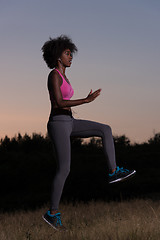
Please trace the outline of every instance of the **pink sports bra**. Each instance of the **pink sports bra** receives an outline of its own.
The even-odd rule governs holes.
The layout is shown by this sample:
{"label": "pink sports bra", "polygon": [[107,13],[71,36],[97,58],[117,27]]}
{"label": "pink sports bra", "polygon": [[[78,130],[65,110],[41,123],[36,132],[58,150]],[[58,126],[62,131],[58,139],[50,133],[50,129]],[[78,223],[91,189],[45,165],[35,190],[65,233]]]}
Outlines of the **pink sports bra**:
{"label": "pink sports bra", "polygon": [[[71,100],[69,99],[73,96],[74,92],[74,91],[71,85],[67,82],[63,76],[59,71],[60,70],[55,69],[59,74],[62,78],[63,81],[61,86],[60,87],[63,99],[66,100]],[[53,104],[55,100],[54,101],[54,97],[51,91],[49,91],[50,99]]]}
{"label": "pink sports bra", "polygon": [[62,94],[63,99],[66,100],[70,100],[71,96],[72,97],[74,93],[74,91],[71,85],[68,83],[60,72],[59,70],[55,69],[59,74],[62,78],[63,81],[61,86],[60,87]]}

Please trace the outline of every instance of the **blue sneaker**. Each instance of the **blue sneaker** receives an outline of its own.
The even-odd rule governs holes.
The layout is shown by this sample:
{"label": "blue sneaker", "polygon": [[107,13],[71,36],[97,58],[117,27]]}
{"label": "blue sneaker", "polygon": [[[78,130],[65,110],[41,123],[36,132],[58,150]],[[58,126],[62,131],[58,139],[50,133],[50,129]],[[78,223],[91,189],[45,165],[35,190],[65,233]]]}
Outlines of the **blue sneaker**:
{"label": "blue sneaker", "polygon": [[114,173],[110,174],[109,175],[109,184],[118,182],[123,181],[129,178],[134,176],[136,174],[136,170],[131,170],[123,169],[123,167],[121,168],[119,168],[118,165]]}
{"label": "blue sneaker", "polygon": [[46,222],[56,230],[61,231],[66,231],[66,228],[62,225],[61,218],[61,213],[57,213],[53,215],[50,214],[50,211],[47,211],[42,217],[44,220]]}

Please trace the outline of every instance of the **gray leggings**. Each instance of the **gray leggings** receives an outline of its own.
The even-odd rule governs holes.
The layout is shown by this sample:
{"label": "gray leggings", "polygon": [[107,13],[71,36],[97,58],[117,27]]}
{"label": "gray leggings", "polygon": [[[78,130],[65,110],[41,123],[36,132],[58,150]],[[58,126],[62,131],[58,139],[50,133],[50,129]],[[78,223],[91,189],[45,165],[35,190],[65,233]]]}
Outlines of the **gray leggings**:
{"label": "gray leggings", "polygon": [[114,145],[111,128],[107,125],[91,121],[85,120],[74,119],[68,115],[57,115],[51,117],[49,121],[47,126],[49,135],[54,145],[55,150],[58,164],[56,173],[53,182],[51,198],[51,210],[57,210],[59,205],[60,200],[64,185],[66,179],[70,171],[71,153],[71,147],[70,138],[71,136],[82,137],[89,137],[96,136],[102,138],[103,147],[109,169],[112,170],[116,168],[115,153]]}

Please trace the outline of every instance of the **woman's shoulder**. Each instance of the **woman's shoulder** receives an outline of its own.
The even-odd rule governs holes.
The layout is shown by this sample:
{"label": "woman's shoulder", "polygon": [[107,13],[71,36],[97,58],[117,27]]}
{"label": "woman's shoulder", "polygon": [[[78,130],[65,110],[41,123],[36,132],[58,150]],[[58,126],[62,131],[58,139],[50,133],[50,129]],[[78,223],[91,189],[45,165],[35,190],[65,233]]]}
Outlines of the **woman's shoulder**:
{"label": "woman's shoulder", "polygon": [[62,80],[60,76],[56,70],[54,69],[49,73],[48,78],[48,83],[53,82],[59,82],[61,85]]}
{"label": "woman's shoulder", "polygon": [[51,71],[48,76],[48,78],[51,78],[59,75],[57,71],[54,69],[52,70]]}
{"label": "woman's shoulder", "polygon": [[49,82],[50,81],[58,79],[60,79],[60,77],[58,73],[54,68],[49,74],[48,77]]}

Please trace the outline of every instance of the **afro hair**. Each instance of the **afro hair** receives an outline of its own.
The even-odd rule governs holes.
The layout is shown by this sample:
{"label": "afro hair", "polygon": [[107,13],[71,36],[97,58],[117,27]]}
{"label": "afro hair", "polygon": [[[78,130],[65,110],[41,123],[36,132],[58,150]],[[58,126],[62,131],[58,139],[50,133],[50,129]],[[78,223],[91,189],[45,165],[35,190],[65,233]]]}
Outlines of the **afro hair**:
{"label": "afro hair", "polygon": [[56,67],[57,65],[57,59],[62,56],[61,55],[64,50],[68,49],[70,50],[72,54],[78,51],[77,47],[75,45],[70,38],[64,35],[60,35],[62,36],[53,39],[51,38],[46,42],[44,44],[42,48],[43,56],[43,58],[49,68],[52,69]]}

